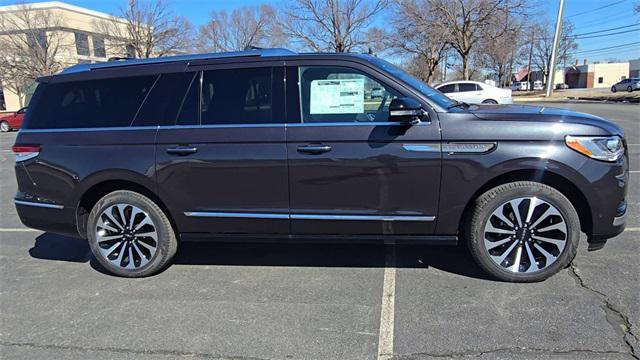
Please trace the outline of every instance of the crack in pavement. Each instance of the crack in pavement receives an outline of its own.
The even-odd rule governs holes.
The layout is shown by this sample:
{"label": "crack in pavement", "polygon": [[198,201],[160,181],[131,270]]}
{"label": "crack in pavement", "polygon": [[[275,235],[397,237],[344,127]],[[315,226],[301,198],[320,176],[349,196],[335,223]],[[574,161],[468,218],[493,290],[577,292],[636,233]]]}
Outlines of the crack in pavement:
{"label": "crack in pavement", "polygon": [[262,358],[241,356],[223,356],[206,353],[176,351],[172,350],[143,350],[122,348],[102,347],[85,347],[69,345],[53,345],[30,343],[22,343],[0,342],[0,346],[15,347],[23,347],[43,349],[81,351],[110,352],[115,353],[141,355],[156,355],[195,358],[202,358],[214,360],[270,360],[266,358]]}
{"label": "crack in pavement", "polygon": [[506,353],[534,354],[535,355],[562,355],[579,354],[583,353],[587,354],[606,355],[618,354],[623,355],[634,355],[627,352],[613,351],[601,351],[586,349],[557,350],[536,348],[518,347],[505,347],[482,351],[457,352],[449,353],[419,353],[400,355],[393,357],[394,360],[409,360],[427,356],[435,358],[453,358],[476,357],[480,357],[487,354]]}
{"label": "crack in pavement", "polygon": [[[603,302],[603,310],[605,314],[606,321],[612,326],[615,332],[622,335],[624,342],[628,348],[631,356],[636,359],[640,359],[640,356],[636,353],[635,346],[640,343],[640,338],[633,332],[631,323],[628,317],[611,302],[606,294],[587,285],[582,277],[579,275],[577,265],[572,261],[568,269],[570,275],[575,281],[578,286],[591,293],[596,297]],[[632,344],[633,340],[635,340],[636,345]]]}

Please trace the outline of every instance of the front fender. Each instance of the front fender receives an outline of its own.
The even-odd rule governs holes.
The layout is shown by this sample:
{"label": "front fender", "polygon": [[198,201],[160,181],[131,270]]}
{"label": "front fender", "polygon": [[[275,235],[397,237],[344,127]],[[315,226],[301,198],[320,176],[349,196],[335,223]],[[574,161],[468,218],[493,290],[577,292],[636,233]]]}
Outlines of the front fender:
{"label": "front fender", "polygon": [[498,142],[495,150],[489,153],[479,154],[443,154],[442,186],[436,230],[437,234],[454,234],[458,232],[465,208],[489,184],[499,185],[495,180],[502,178],[509,179],[508,174],[514,173],[527,174],[525,178],[516,178],[522,180],[542,182],[545,176],[552,175],[559,176],[572,184],[583,193],[589,204],[590,211],[601,206],[600,196],[592,196],[594,191],[594,183],[606,175],[605,169],[587,169],[593,161],[567,148],[562,141],[546,142],[533,141],[529,142],[514,141]]}

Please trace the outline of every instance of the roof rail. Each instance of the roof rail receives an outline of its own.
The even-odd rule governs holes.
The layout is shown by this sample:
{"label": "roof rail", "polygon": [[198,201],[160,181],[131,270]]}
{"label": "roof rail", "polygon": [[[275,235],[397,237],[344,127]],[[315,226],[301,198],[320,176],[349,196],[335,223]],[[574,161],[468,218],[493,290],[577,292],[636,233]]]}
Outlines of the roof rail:
{"label": "roof rail", "polygon": [[138,59],[116,58],[112,61],[88,64],[79,64],[69,67],[62,71],[63,74],[80,72],[125,66],[152,64],[168,63],[173,62],[225,58],[242,57],[260,57],[281,56],[294,55],[298,53],[282,48],[267,48],[265,49],[252,49],[243,51],[225,52],[185,55],[170,56],[144,59]]}
{"label": "roof rail", "polygon": [[116,57],[112,57],[108,58],[107,62],[117,61],[124,60],[132,60],[137,58],[131,57],[122,57],[114,56]]}

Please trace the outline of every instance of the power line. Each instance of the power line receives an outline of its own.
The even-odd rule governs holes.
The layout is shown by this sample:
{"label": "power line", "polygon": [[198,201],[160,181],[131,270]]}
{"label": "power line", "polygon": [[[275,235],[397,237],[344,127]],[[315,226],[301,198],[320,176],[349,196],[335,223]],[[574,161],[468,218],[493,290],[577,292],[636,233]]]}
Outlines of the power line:
{"label": "power line", "polygon": [[596,52],[601,50],[614,49],[622,47],[630,46],[638,44],[640,44],[640,40],[635,42],[617,45],[615,46],[606,47],[597,49],[592,49],[574,52],[575,54],[582,53]]}
{"label": "power line", "polygon": [[606,29],[583,33],[571,35],[570,37],[577,37],[585,35],[589,35],[604,32],[622,29],[624,28],[640,26],[640,23],[636,23],[634,24],[630,24],[622,26]]}
{"label": "power line", "polygon": [[613,3],[589,10],[575,14],[568,16],[565,17],[567,18],[574,17],[582,15],[596,11],[606,8],[614,6],[627,1],[628,0],[620,0]]}
{"label": "power line", "polygon": [[632,32],[639,31],[640,29],[633,29],[631,30],[622,31],[606,34],[594,35],[580,37],[574,36],[570,37],[577,40],[584,39],[595,38],[622,34]]}

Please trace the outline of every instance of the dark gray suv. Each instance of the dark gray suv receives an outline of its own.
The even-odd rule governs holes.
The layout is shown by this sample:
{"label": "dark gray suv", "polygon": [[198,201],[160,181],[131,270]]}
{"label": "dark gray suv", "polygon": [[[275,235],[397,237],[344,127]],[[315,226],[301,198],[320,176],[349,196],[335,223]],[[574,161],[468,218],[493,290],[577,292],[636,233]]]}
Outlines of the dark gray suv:
{"label": "dark gray suv", "polygon": [[495,277],[507,281],[540,281],[565,267],[575,256],[581,230],[594,250],[624,230],[628,171],[625,140],[621,128],[599,117],[556,109],[513,105],[468,105],[450,99],[387,62],[371,56],[352,54],[298,54],[281,48],[236,52],[76,65],[56,75],[41,78],[14,148],[19,191],[14,200],[21,220],[28,227],[86,238],[97,260],[112,273],[129,277],[150,276],[169,264],[180,242],[194,240],[245,240],[259,238],[325,241],[383,240],[445,244],[465,242],[480,266]]}

